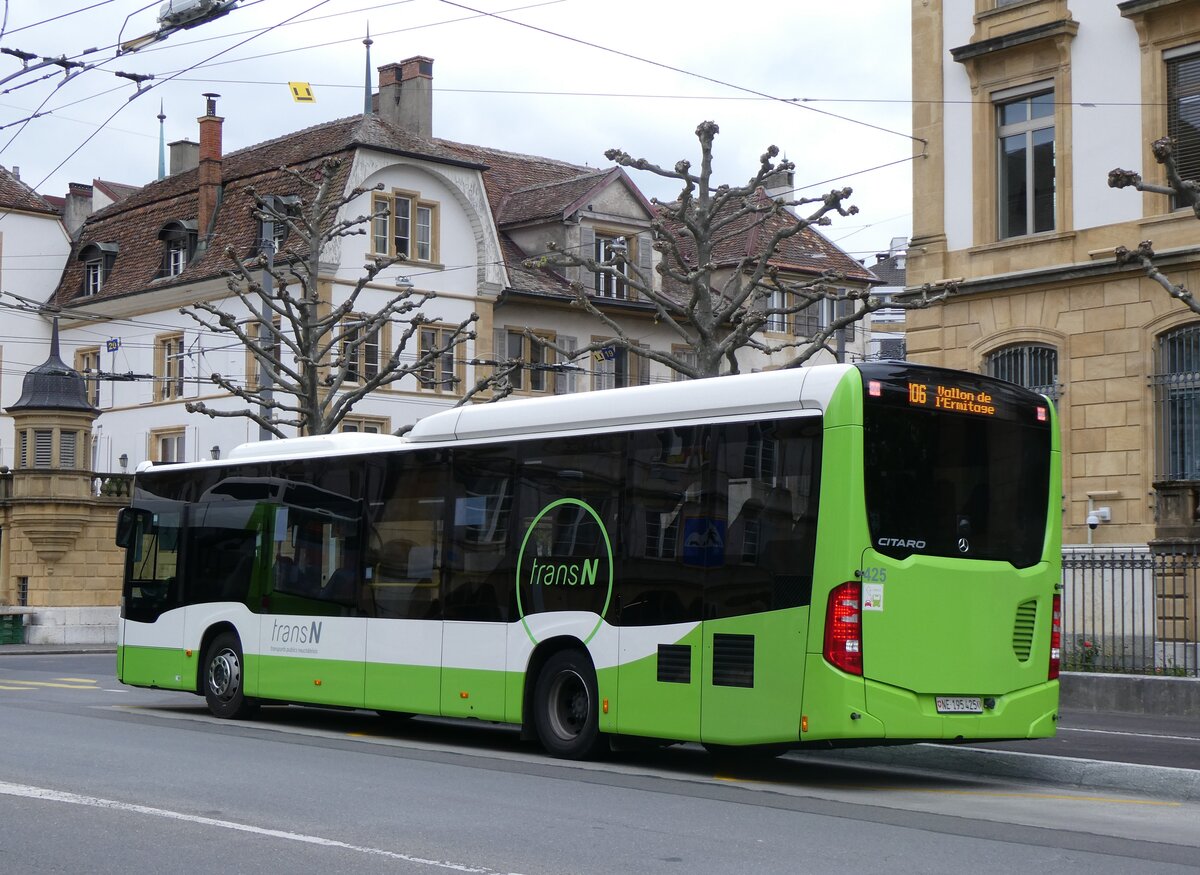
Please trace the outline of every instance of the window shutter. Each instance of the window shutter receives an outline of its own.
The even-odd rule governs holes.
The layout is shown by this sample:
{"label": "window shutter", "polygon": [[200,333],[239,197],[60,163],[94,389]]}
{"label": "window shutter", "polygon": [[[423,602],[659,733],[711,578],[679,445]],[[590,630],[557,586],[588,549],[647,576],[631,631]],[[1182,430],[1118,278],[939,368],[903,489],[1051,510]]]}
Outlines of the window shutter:
{"label": "window shutter", "polygon": [[73,432],[60,432],[59,441],[59,467],[63,469],[72,469],[76,468],[77,433]]}
{"label": "window shutter", "polygon": [[637,235],[637,267],[643,281],[648,287],[653,287],[653,260],[652,236],[651,232],[642,232]]}
{"label": "window shutter", "polygon": [[[555,394],[569,394],[576,392],[576,372],[572,370],[564,370],[556,373],[555,386]],[[557,337],[557,343],[560,347],[573,353],[577,348],[577,341],[575,337],[563,336]],[[561,364],[573,365],[571,357],[559,354],[559,360]]]}
{"label": "window shutter", "polygon": [[[634,366],[637,368],[637,385],[649,385],[650,381],[651,361],[650,359],[632,352],[631,350],[630,356],[635,362]],[[649,345],[640,343],[636,345],[641,349],[649,349]]]}
{"label": "window shutter", "polygon": [[[835,310],[836,318],[840,319],[850,315],[854,312],[854,300],[844,297],[840,297],[836,302]],[[849,340],[855,337],[856,323],[850,323],[841,329]],[[845,295],[845,289],[839,289],[839,294]]]}
{"label": "window shutter", "polygon": [[491,358],[497,363],[493,366],[493,375],[499,373],[502,365],[504,364],[507,358],[507,331],[502,328],[496,328],[493,332],[493,349]]}
{"label": "window shutter", "polygon": [[[585,226],[580,226],[580,249],[576,254],[582,258],[592,258],[595,254],[595,233],[592,228]],[[582,267],[570,268],[568,275],[569,279],[581,281],[586,288],[594,289],[593,275]]]}
{"label": "window shutter", "polygon": [[53,466],[53,431],[37,429],[34,432],[34,468],[49,468]]}

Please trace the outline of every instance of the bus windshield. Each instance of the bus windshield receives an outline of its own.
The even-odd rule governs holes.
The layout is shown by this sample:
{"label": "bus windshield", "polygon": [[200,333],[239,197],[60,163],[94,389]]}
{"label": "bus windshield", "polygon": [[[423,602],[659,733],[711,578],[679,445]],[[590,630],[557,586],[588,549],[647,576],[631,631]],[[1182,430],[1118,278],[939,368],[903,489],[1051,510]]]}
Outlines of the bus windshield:
{"label": "bus windshield", "polygon": [[872,544],[881,554],[901,558],[915,554],[1006,561],[1022,569],[1040,561],[1044,544],[1051,444],[1049,402],[1030,391],[993,379],[905,365],[882,365],[862,368],[864,387],[864,469],[866,504]]}

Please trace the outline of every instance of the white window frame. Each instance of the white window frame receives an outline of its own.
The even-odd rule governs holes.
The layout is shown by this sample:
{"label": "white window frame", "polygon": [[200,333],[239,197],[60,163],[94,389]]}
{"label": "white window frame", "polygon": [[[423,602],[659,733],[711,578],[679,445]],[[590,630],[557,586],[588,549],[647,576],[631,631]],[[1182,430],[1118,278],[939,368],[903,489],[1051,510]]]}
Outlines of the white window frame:
{"label": "white window frame", "polygon": [[[1057,229],[1057,168],[1058,140],[1055,84],[1051,79],[994,92],[991,96],[996,122],[996,195],[997,238],[1003,240],[1051,232]],[[1015,231],[1007,227],[1008,181],[1005,172],[1004,140],[1019,138],[1023,139],[1024,160],[1023,179],[1025,187],[1025,226],[1023,231]],[[1051,135],[1050,145],[1055,157],[1055,172],[1051,179],[1051,205],[1050,228],[1036,228],[1038,197],[1036,182],[1036,151],[1038,135],[1048,130]],[[1045,95],[1051,96],[1051,110],[1049,115],[1033,117],[1031,111],[1025,120],[1005,124],[1001,122],[1004,107],[1023,102],[1029,102],[1029,109],[1033,108],[1032,99]]]}

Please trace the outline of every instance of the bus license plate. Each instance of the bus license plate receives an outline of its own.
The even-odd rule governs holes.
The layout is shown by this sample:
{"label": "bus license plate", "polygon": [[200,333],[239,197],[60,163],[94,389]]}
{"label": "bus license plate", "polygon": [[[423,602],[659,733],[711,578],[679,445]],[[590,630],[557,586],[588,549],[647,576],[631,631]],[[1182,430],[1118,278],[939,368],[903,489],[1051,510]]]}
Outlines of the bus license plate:
{"label": "bus license plate", "polygon": [[935,697],[936,709],[938,713],[982,713],[982,702],[980,697]]}

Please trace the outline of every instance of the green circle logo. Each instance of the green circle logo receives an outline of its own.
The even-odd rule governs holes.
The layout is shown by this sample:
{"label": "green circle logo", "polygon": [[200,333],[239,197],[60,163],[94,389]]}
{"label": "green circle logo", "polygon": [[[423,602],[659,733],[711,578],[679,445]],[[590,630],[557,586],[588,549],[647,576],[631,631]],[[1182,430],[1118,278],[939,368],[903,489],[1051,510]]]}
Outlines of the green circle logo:
{"label": "green circle logo", "polygon": [[[602,518],[598,512],[582,499],[564,498],[548,504],[537,514],[529,525],[523,538],[516,568],[516,587],[518,612],[527,635],[535,645],[539,642],[529,626],[523,592],[527,587],[540,607],[528,613],[542,613],[541,605],[552,604],[547,610],[594,610],[600,587],[604,587],[604,598],[597,622],[582,643],[587,644],[599,630],[611,602],[614,577],[612,544]],[[600,535],[590,547],[590,555],[553,556],[556,528],[564,526],[577,533],[592,527],[586,523],[591,519]],[[570,521],[559,521],[552,512],[564,507],[574,507],[583,512]],[[549,515],[549,529],[541,523]]]}

